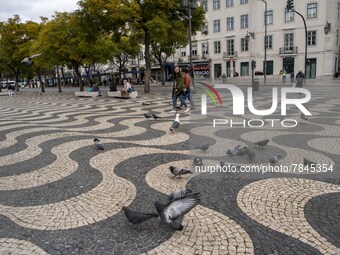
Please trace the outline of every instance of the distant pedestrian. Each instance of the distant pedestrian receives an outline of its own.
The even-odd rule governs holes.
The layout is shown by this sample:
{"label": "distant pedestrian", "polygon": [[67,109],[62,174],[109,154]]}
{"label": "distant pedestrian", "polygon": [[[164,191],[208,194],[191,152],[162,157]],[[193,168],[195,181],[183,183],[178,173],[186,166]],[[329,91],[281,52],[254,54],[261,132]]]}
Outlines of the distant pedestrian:
{"label": "distant pedestrian", "polygon": [[187,107],[187,106],[182,96],[183,95],[184,83],[184,78],[178,66],[176,66],[174,70],[174,79],[172,97],[172,101],[173,109],[169,112],[174,113],[175,113],[177,108],[177,99],[179,98],[185,107]]}
{"label": "distant pedestrian", "polygon": [[121,91],[121,96],[123,97],[127,97],[129,96],[129,92],[132,86],[131,85],[125,78],[123,81],[124,86],[122,90]]}
{"label": "distant pedestrian", "polygon": [[283,83],[287,82],[286,81],[286,72],[283,70],[281,70],[279,74],[281,78]]}
{"label": "distant pedestrian", "polygon": [[302,88],[303,84],[303,81],[305,77],[304,73],[303,73],[301,69],[297,74],[296,77],[296,87],[301,88]]}
{"label": "distant pedestrian", "polygon": [[182,107],[184,106],[183,101],[185,102],[187,98],[190,102],[190,107],[186,107],[188,108],[185,110],[186,113],[190,111],[190,109],[194,109],[194,103],[192,95],[192,89],[191,85],[192,79],[190,75],[189,76],[189,71],[190,70],[186,69],[184,71],[184,87],[185,89],[184,94],[182,97],[182,101],[180,107]]}

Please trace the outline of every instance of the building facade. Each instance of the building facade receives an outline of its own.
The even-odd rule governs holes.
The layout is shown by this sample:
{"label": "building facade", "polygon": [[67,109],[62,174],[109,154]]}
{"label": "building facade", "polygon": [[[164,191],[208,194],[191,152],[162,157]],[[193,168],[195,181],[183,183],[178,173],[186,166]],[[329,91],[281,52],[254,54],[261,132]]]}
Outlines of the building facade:
{"label": "building facade", "polygon": [[[261,76],[264,70],[265,48],[267,46],[267,79],[276,79],[282,69],[288,74],[295,74],[300,70],[305,71],[305,31],[302,18],[294,12],[286,10],[286,1],[270,0],[204,0],[199,2],[206,9],[206,22],[203,28],[192,37],[192,55],[194,66],[195,77],[198,78],[215,80],[224,77],[250,78],[252,76],[251,61],[256,60],[255,73]],[[314,79],[333,79],[335,73],[339,71],[339,48],[340,12],[340,0],[294,0],[294,9],[305,17],[307,28],[307,78]],[[189,46],[178,49],[173,61],[180,66],[189,66]],[[265,26],[267,26],[267,38],[265,38]],[[265,2],[267,2],[267,12],[265,12]]]}

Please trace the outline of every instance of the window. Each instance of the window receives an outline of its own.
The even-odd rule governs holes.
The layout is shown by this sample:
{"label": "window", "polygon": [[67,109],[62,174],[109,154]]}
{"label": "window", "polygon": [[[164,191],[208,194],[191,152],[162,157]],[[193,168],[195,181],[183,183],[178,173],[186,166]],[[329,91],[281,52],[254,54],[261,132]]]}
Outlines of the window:
{"label": "window", "polygon": [[316,31],[308,31],[307,34],[307,44],[310,46],[316,45]]}
{"label": "window", "polygon": [[228,56],[234,56],[234,39],[231,39],[227,40],[227,52]]}
{"label": "window", "polygon": [[227,20],[227,31],[231,31],[234,30],[234,17],[228,17]]}
{"label": "window", "polygon": [[245,38],[241,38],[241,51],[243,52],[248,51],[248,40]]}
{"label": "window", "polygon": [[213,0],[213,10],[217,10],[220,9],[220,0]]}
{"label": "window", "polygon": [[206,35],[208,34],[208,22],[205,22],[202,28],[202,31],[201,32]]}
{"label": "window", "polygon": [[265,40],[265,47],[267,47],[267,49],[272,49],[273,47],[273,36],[272,35],[268,35],[267,38],[267,40]]}
{"label": "window", "polygon": [[286,51],[292,51],[294,46],[294,34],[292,33],[288,33],[284,35],[284,46]]}
{"label": "window", "polygon": [[248,28],[248,15],[241,15],[241,29]]}
{"label": "window", "polygon": [[285,22],[290,22],[294,21],[294,11],[285,9]]}
{"label": "window", "polygon": [[241,76],[249,76],[249,62],[241,62]]}
{"label": "window", "polygon": [[180,48],[180,55],[181,57],[185,57],[186,55],[186,48],[184,47],[182,48]]}
{"label": "window", "polygon": [[228,7],[232,7],[233,5],[233,0],[226,0],[226,6]]}
{"label": "window", "polygon": [[339,43],[339,30],[337,30],[336,39],[336,45],[340,44]]}
{"label": "window", "polygon": [[219,41],[214,41],[214,53],[217,54],[221,53],[221,42]]}
{"label": "window", "polygon": [[340,20],[340,4],[338,1],[337,12],[337,19]]}
{"label": "window", "polygon": [[215,32],[220,32],[220,20],[214,20],[214,24],[213,22],[214,26],[214,32],[217,33]]}
{"label": "window", "polygon": [[266,12],[265,13],[265,24],[269,25],[272,24],[273,24],[273,11],[271,10]]}
{"label": "window", "polygon": [[[273,75],[274,71],[274,62],[272,61],[267,61],[267,75]],[[264,67],[265,61],[263,61],[263,73],[264,71]]]}
{"label": "window", "polygon": [[317,18],[317,3],[310,3],[312,4],[308,4],[307,7],[307,19],[310,19]]}
{"label": "window", "polygon": [[192,55],[195,56],[197,55],[197,44],[193,44],[192,47]]}
{"label": "window", "polygon": [[209,47],[207,42],[203,43],[202,44],[202,56],[210,54],[209,53]]}
{"label": "window", "polygon": [[214,74],[215,78],[220,78],[222,73],[222,65],[220,64],[214,64]]}
{"label": "window", "polygon": [[208,5],[207,1],[203,1],[202,0],[201,5],[206,13],[208,10]]}
{"label": "window", "polygon": [[240,4],[242,5],[243,4],[247,4],[248,2],[248,0],[240,0]]}

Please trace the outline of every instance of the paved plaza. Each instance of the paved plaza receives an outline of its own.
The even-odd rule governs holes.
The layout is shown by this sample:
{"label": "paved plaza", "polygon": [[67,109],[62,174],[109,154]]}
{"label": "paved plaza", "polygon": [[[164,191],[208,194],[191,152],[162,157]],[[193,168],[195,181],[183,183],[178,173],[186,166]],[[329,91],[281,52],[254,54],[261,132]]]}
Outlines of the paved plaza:
{"label": "paved plaza", "polygon": [[[0,254],[68,255],[73,254],[87,255],[164,254],[170,255],[183,254],[261,254],[289,255],[340,254],[340,84],[325,86],[306,86],[312,92],[312,100],[305,105],[312,114],[307,121],[301,120],[298,108],[289,107],[287,118],[296,120],[298,125],[290,129],[279,125],[259,127],[232,127],[223,125],[213,128],[214,110],[220,106],[213,106],[209,97],[208,115],[202,117],[199,105],[189,114],[180,113],[181,126],[173,135],[168,131],[176,116],[169,113],[171,88],[152,88],[152,94],[143,94],[139,87],[139,98],[126,100],[102,96],[98,98],[76,98],[72,89],[66,89],[60,94],[55,88],[49,88],[42,96],[33,89],[22,89],[18,96],[0,96]],[[153,202],[158,201],[166,203],[168,193],[185,187],[200,193],[200,203],[182,218],[183,231],[176,231],[169,227],[158,226],[159,217],[135,226],[130,225],[122,211],[123,205],[136,211],[157,213]],[[289,166],[302,164],[304,158],[326,167],[328,171],[298,171],[266,173],[200,172],[194,167],[192,158],[201,157],[205,165],[217,165],[222,160],[240,166],[268,164],[268,158],[273,155],[281,155],[279,165]],[[268,119],[268,116],[255,116],[246,111],[244,116],[231,116],[232,100],[229,94],[222,94],[225,119]],[[245,156],[226,156],[226,150],[236,144],[250,147],[257,155],[252,162]],[[271,104],[271,87],[267,85],[254,94],[258,107],[268,108]],[[171,165],[193,170],[194,174],[173,179],[169,169]],[[97,150],[92,141],[95,137],[99,138],[105,147],[104,151]],[[146,119],[143,113],[154,113],[163,118],[158,120]],[[255,141],[270,139],[268,145],[263,148],[254,145]],[[203,143],[210,143],[210,149],[205,152],[194,148]],[[277,111],[269,118],[283,120],[283,116]],[[199,95],[195,95],[196,103],[200,104]],[[151,104],[142,105],[142,100]]]}

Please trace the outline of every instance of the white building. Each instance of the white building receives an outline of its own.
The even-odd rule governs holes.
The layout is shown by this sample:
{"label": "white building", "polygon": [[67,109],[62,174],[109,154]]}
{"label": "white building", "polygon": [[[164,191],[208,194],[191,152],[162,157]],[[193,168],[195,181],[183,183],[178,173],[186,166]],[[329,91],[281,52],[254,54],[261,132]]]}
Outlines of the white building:
{"label": "white building", "polygon": [[[192,36],[194,68],[197,78],[204,77],[214,80],[219,79],[224,75],[229,76],[239,75],[235,80],[249,80],[252,74],[251,69],[251,61],[256,60],[256,71],[263,71],[265,47],[265,15],[267,21],[267,80],[278,79],[279,72],[283,69],[288,73],[296,73],[300,70],[304,71],[305,55],[305,32],[302,18],[295,13],[286,10],[286,0],[267,0],[267,16],[265,12],[265,1],[259,0],[204,0],[200,3],[206,10],[206,24],[202,31]],[[307,78],[316,79],[332,79],[339,68],[339,40],[340,18],[340,0],[294,0],[294,9],[303,15],[306,20],[308,35],[308,57]],[[177,50],[174,61],[181,66],[189,66],[189,46]]]}

